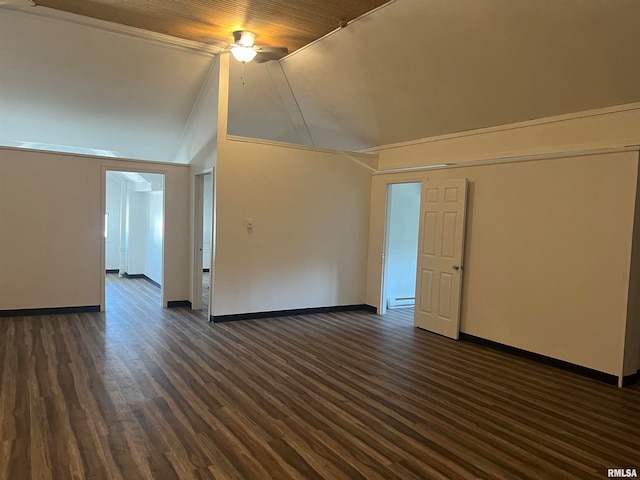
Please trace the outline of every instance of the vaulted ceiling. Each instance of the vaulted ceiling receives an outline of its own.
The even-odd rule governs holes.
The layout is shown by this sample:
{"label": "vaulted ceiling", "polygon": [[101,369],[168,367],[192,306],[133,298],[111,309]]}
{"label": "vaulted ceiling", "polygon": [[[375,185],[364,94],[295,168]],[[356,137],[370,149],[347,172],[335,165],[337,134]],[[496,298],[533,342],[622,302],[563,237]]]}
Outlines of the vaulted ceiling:
{"label": "vaulted ceiling", "polygon": [[81,152],[103,154],[97,150],[104,150],[121,157],[149,160],[170,161],[180,141],[191,112],[214,59],[210,54],[165,45],[38,14],[0,10],[0,128],[0,144],[75,152],[74,146],[93,150]]}
{"label": "vaulted ceiling", "polygon": [[[308,135],[300,135],[300,128],[280,129],[277,133],[282,139],[310,138],[313,145],[349,150],[365,149],[423,138],[571,113],[640,101],[640,64],[637,60],[640,44],[637,21],[640,16],[640,1],[634,0],[482,0],[397,0],[279,62],[287,84],[291,87]],[[271,122],[260,131],[262,109],[252,110],[251,104],[264,104],[265,92],[256,98],[255,85],[271,85],[278,76],[265,74],[253,66],[233,65],[232,90],[234,103],[245,107],[233,113],[239,121],[229,123],[237,135],[273,137],[276,124]]]}
{"label": "vaulted ceiling", "polygon": [[[226,2],[194,0],[166,4],[156,0],[152,7],[140,0],[118,1],[41,0],[63,9],[95,8],[94,16],[103,10],[128,25],[145,20],[137,26],[190,39],[186,42],[163,35],[146,36],[139,32],[41,6],[16,10],[0,9],[0,145],[53,144],[106,150],[128,158],[187,162],[215,149],[217,70],[216,49],[236,27],[256,30],[261,43],[288,46],[294,52],[280,61],[241,65],[232,60],[230,75],[229,133],[239,135],[347,150],[362,149],[433,136],[640,101],[640,37],[637,33],[640,4],[638,0],[482,0],[394,0],[308,45],[298,48],[334,29],[340,19],[347,20],[384,2],[285,0]],[[223,5],[239,19],[222,25]],[[216,5],[220,8],[212,17],[200,12]],[[281,27],[290,15],[297,27]],[[124,15],[122,9],[141,12]]]}
{"label": "vaulted ceiling", "polygon": [[638,31],[640,0],[399,0],[297,54],[283,60],[282,64],[315,142],[320,145],[332,142],[334,148],[359,149],[605,107],[640,101],[640,35]]}

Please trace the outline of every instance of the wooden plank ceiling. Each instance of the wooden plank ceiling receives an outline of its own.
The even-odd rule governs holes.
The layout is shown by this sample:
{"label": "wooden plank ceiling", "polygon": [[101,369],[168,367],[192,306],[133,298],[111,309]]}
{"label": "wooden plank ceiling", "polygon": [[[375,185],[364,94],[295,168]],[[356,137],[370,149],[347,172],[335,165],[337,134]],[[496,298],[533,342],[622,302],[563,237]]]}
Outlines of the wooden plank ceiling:
{"label": "wooden plank ceiling", "polygon": [[38,5],[190,40],[213,44],[233,41],[232,32],[236,30],[248,30],[257,34],[256,44],[274,46],[287,46],[290,52],[310,43],[337,28],[341,21],[350,21],[388,2],[388,0],[34,0]]}

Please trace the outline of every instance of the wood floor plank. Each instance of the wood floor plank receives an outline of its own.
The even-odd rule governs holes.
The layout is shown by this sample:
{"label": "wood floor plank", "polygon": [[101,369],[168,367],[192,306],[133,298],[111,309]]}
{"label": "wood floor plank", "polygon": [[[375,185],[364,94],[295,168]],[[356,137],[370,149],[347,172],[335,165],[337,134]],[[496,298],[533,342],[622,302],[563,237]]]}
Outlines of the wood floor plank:
{"label": "wood floor plank", "polygon": [[330,313],[215,324],[210,324],[204,312],[160,308],[160,289],[143,279],[122,279],[107,274],[107,313],[0,318],[0,479],[168,479],[276,480],[339,479],[403,480],[412,479],[529,479],[574,480],[606,478],[606,468],[640,468],[640,385],[620,389],[475,344],[453,341],[412,327],[412,309],[392,309],[384,318],[367,312]]}

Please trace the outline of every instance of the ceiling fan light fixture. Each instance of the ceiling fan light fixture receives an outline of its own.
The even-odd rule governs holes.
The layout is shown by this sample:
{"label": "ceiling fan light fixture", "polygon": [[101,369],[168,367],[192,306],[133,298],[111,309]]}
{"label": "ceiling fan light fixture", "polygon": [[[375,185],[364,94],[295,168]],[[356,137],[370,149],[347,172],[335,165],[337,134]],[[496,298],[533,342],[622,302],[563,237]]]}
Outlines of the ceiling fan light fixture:
{"label": "ceiling fan light fixture", "polygon": [[238,30],[233,32],[234,41],[236,45],[247,47],[251,47],[255,44],[256,36],[253,32],[248,31],[244,30]]}
{"label": "ceiling fan light fixture", "polygon": [[249,62],[254,59],[257,53],[251,46],[246,46],[236,45],[231,48],[231,52],[235,59],[241,63],[245,63]]}

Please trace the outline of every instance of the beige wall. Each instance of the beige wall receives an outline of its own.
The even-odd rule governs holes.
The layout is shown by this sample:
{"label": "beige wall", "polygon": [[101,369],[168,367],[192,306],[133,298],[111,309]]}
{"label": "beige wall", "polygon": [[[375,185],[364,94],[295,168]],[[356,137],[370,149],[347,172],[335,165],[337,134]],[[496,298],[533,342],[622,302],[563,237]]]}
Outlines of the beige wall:
{"label": "beige wall", "polygon": [[99,305],[101,301],[101,244],[103,240],[102,184],[103,168],[165,173],[166,206],[165,213],[165,236],[164,291],[166,300],[184,300],[189,298],[189,221],[187,213],[189,206],[189,166],[182,166],[128,161],[11,149],[0,149],[0,310],[15,309]]}
{"label": "beige wall", "polygon": [[[379,299],[386,182],[468,177],[470,185],[467,225],[461,331],[473,335],[619,376],[623,361],[627,300],[638,160],[637,151],[512,163],[442,169],[423,172],[382,175],[373,177],[366,303],[379,306]],[[420,154],[406,148],[395,154],[406,156],[404,163],[417,162]]]}
{"label": "beige wall", "polygon": [[[365,292],[370,186],[370,170],[348,157],[335,153],[286,146],[227,140],[220,145],[216,170],[217,182],[216,203],[217,231],[215,252],[214,299],[213,315],[219,315],[314,307],[359,304],[364,302]],[[253,219],[254,229],[249,233],[244,224],[246,218]]]}

